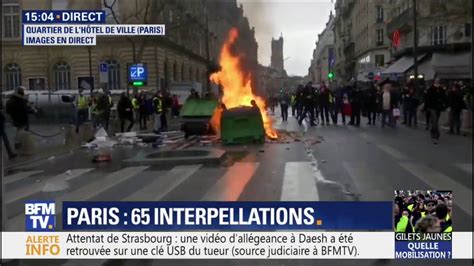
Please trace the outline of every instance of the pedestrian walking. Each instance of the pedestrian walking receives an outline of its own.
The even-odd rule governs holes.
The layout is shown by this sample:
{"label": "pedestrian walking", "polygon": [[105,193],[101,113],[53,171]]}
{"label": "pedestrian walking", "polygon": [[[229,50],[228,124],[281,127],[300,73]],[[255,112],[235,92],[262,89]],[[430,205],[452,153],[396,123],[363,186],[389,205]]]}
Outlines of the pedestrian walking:
{"label": "pedestrian walking", "polygon": [[303,101],[304,98],[303,97],[304,86],[300,84],[297,89],[295,97],[296,105],[296,118],[299,122],[299,120],[302,114],[304,104]]}
{"label": "pedestrian walking", "polygon": [[361,88],[357,86],[357,83],[354,83],[349,94],[349,101],[351,105],[352,113],[350,120],[349,125],[353,125],[359,127],[360,125],[361,112],[362,100],[362,94],[360,89]]}
{"label": "pedestrian walking", "polygon": [[446,94],[444,88],[442,87],[438,78],[435,78],[434,82],[428,89],[425,96],[425,101],[426,109],[430,114],[430,119],[431,119],[430,123],[431,127],[430,134],[434,144],[438,143],[440,137],[439,126],[439,121],[440,113],[447,108],[447,103]]}
{"label": "pedestrian walking", "polygon": [[166,131],[168,127],[167,118],[168,110],[171,106],[172,99],[169,97],[169,93],[168,92],[164,92],[166,93],[162,94],[162,105],[161,122],[161,126],[160,130],[162,131]]}
{"label": "pedestrian walking", "polygon": [[133,111],[133,107],[132,102],[126,94],[127,93],[122,93],[118,103],[117,106],[117,111],[121,126],[121,131],[123,134],[126,121],[128,120],[130,124],[129,124],[126,131],[128,132],[132,129],[134,124]]}
{"label": "pedestrian walking", "polygon": [[134,120],[139,120],[139,106],[140,108],[139,100],[140,102],[139,95],[137,94],[135,94],[131,101],[133,110]]}
{"label": "pedestrian walking", "polygon": [[281,110],[282,120],[284,122],[286,122],[288,119],[288,109],[290,102],[290,97],[288,93],[283,90],[285,89],[281,89],[280,92],[280,93],[278,98]]}
{"label": "pedestrian walking", "polygon": [[78,97],[77,97],[75,102],[76,112],[76,133],[79,133],[79,129],[80,125],[86,121],[87,121],[89,114],[89,104],[90,106],[89,99],[83,94],[83,90],[81,87],[78,92]]}
{"label": "pedestrian walking", "polygon": [[5,131],[5,121],[6,119],[2,109],[1,111],[0,109],[0,134],[2,138],[3,143],[9,159],[10,160],[14,159],[18,155],[14,153],[10,145],[10,143],[7,135]]}
{"label": "pedestrian walking", "polygon": [[321,115],[321,119],[320,121],[322,125],[326,125],[325,124],[329,125],[329,117],[330,93],[329,89],[325,86],[324,82],[323,82],[320,88],[319,93],[319,110]]}
{"label": "pedestrian walking", "polygon": [[347,124],[346,123],[346,121],[344,111],[344,98],[345,90],[343,86],[341,86],[336,89],[335,96],[334,119],[335,122],[333,123],[337,124],[338,119],[338,115],[340,112],[341,116],[343,125]]}
{"label": "pedestrian walking", "polygon": [[295,117],[296,115],[296,93],[292,93],[290,97],[291,108],[292,116]]}
{"label": "pedestrian walking", "polygon": [[[388,79],[386,79],[379,84],[382,88],[382,92],[381,92],[379,101],[380,101],[382,108],[382,117],[381,126],[383,129],[387,123],[390,127],[394,127],[394,121],[393,110],[394,102],[392,90],[392,82]],[[388,123],[387,121],[388,118]]]}
{"label": "pedestrian walking", "polygon": [[110,103],[107,95],[105,95],[102,89],[98,90],[97,100],[95,108],[96,114],[97,123],[97,127],[103,127],[107,132],[108,128],[108,121],[110,114]]}
{"label": "pedestrian walking", "polygon": [[142,92],[140,96],[139,105],[139,121],[140,129],[142,130],[146,130],[147,128],[147,112],[148,114],[147,105],[147,100],[146,96],[144,92]]}
{"label": "pedestrian walking", "polygon": [[176,118],[179,116],[179,103],[177,95],[174,94],[172,97],[172,99],[171,112],[173,117]]}
{"label": "pedestrian walking", "polygon": [[407,103],[407,113],[408,111],[407,119],[408,119],[407,124],[410,128],[413,125],[414,128],[417,128],[417,112],[420,101],[417,95],[416,94],[416,90],[413,84],[411,83],[408,88],[409,88]]}
{"label": "pedestrian walking", "polygon": [[159,133],[161,128],[162,128],[161,121],[162,121],[161,118],[163,105],[162,96],[160,92],[157,92],[153,98],[152,98],[154,110],[154,121],[153,132],[157,134]]}
{"label": "pedestrian walking", "polygon": [[365,107],[367,114],[367,116],[368,120],[367,125],[375,125],[375,123],[377,112],[377,90],[374,85],[373,83],[370,83],[368,88],[365,93]]}
{"label": "pedestrian walking", "polygon": [[427,108],[426,103],[426,97],[428,90],[428,88],[426,88],[423,94],[423,105],[422,112],[424,112],[425,116],[425,130],[429,130],[430,128],[431,118],[431,114]]}
{"label": "pedestrian walking", "polygon": [[461,124],[461,116],[462,110],[466,108],[465,104],[460,88],[458,84],[454,84],[448,94],[448,102],[450,121],[450,126],[449,133],[451,134],[455,134],[459,135],[460,134]]}
{"label": "pedestrian walking", "polygon": [[308,82],[306,86],[304,88],[302,95],[303,107],[301,115],[298,121],[299,125],[302,125],[302,121],[305,119],[307,114],[309,113],[310,117],[310,125],[312,126],[316,126],[315,122],[314,111],[314,90],[312,86],[312,82]]}
{"label": "pedestrian walking", "polygon": [[21,86],[17,88],[16,92],[12,94],[6,103],[6,112],[10,117],[12,121],[13,126],[16,128],[16,132],[14,142],[14,146],[16,150],[21,149],[21,140],[20,138],[24,131],[29,131],[29,113],[37,111],[29,104],[27,96],[25,94],[25,87]]}

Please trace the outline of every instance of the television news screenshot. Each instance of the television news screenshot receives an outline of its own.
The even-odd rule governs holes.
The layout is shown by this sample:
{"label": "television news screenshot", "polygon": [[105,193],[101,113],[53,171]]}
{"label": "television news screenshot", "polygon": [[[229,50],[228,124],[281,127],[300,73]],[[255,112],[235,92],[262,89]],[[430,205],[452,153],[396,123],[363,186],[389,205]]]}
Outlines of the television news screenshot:
{"label": "television news screenshot", "polygon": [[473,103],[472,44],[472,0],[1,0],[1,182],[1,266],[136,266],[175,265],[238,266],[355,265],[473,265],[472,128]]}

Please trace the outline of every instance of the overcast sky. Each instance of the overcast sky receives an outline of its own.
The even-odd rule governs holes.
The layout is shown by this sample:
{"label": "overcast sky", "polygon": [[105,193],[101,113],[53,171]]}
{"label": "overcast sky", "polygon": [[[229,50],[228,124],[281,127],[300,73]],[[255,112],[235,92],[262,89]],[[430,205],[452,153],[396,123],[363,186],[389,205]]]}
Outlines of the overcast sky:
{"label": "overcast sky", "polygon": [[330,12],[334,5],[328,0],[239,0],[237,1],[243,5],[245,17],[247,16],[251,25],[255,27],[256,37],[258,44],[258,56],[259,63],[266,66],[270,65],[271,47],[271,41],[272,37],[277,38],[282,34],[284,39],[283,52],[284,58],[290,57],[284,63],[285,69],[289,75],[296,75],[305,76],[307,72],[318,35],[325,27],[326,22],[328,21]]}

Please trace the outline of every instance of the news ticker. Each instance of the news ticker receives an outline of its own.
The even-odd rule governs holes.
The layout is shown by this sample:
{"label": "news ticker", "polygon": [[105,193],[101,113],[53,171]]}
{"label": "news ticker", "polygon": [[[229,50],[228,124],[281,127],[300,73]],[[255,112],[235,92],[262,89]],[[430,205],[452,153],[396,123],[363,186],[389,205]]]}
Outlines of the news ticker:
{"label": "news ticker", "polygon": [[436,242],[404,241],[407,250],[397,250],[397,243],[394,232],[326,232],[304,231],[250,232],[239,231],[235,232],[197,232],[193,231],[185,232],[122,232],[2,232],[2,258],[7,259],[99,259],[254,259],[445,259],[472,259],[472,232],[452,232],[452,240],[448,242],[452,247],[452,252],[445,251],[447,243]]}
{"label": "news ticker", "polygon": [[85,11],[77,10],[53,10],[49,11],[41,10],[25,10],[22,14],[22,42],[24,46],[87,46],[96,45],[98,36],[160,36],[165,35],[165,24],[105,24],[106,20],[106,13],[102,10]]}

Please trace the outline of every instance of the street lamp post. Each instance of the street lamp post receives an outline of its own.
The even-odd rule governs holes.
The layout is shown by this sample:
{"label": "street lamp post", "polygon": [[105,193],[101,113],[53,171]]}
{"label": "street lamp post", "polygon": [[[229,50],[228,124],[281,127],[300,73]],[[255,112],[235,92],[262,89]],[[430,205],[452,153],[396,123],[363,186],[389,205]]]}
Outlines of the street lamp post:
{"label": "street lamp post", "polygon": [[414,84],[417,84],[418,75],[418,71],[417,52],[418,45],[417,30],[417,0],[413,0],[413,44],[413,48],[414,66],[413,64],[414,70],[414,79],[416,83]]}

